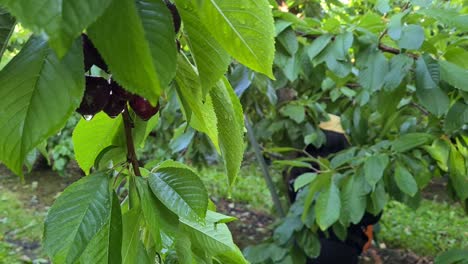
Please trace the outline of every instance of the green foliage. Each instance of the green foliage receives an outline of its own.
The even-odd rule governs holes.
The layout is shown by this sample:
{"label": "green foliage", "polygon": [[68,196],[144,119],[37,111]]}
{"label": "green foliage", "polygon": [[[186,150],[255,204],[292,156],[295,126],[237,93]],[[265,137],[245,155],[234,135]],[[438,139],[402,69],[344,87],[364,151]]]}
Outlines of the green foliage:
{"label": "green foliage", "polygon": [[[60,263],[75,263],[80,257],[88,246],[103,244],[98,242],[94,245],[93,240],[99,241],[103,235],[107,235],[109,242],[111,234],[109,229],[111,220],[115,216],[112,212],[112,202],[113,196],[109,189],[109,175],[106,173],[97,173],[84,178],[71,185],[57,200],[51,208],[48,214],[45,222],[44,239],[45,242],[44,247],[46,251],[51,257],[52,261]],[[120,213],[115,215],[120,217]]]}
{"label": "green foliage", "polygon": [[0,58],[2,57],[7,47],[9,39],[14,30],[16,21],[14,17],[12,17],[9,13],[2,9],[0,9],[0,29],[1,27],[0,34]]}
{"label": "green foliage", "polygon": [[[161,0],[148,4],[143,1],[136,1],[126,0],[124,1],[113,1],[103,14],[88,30],[89,35],[108,65],[115,79],[129,91],[140,94],[155,105],[162,89],[167,86],[174,76],[176,64],[175,60],[176,54],[173,29],[170,14],[163,4]],[[126,17],[125,22],[120,18]],[[130,53],[129,50],[135,51]]]}
{"label": "green foliage", "polygon": [[163,204],[175,213],[180,217],[189,219],[195,221],[205,218],[206,212],[208,205],[208,195],[202,181],[196,173],[184,165],[171,161],[167,161],[158,166],[154,173],[151,173],[148,177],[148,182],[153,192]]}
{"label": "green foliage", "polygon": [[[83,1],[79,3],[52,1],[39,5],[29,0],[0,0],[1,50],[15,45],[9,41],[16,22],[34,33],[23,47],[16,46],[20,51],[0,72],[1,89],[0,124],[2,131],[0,145],[0,159],[16,174],[23,176],[23,164],[30,168],[37,151],[45,153],[45,141],[56,134],[52,149],[57,168],[63,168],[71,154],[70,143],[57,134],[81,102],[96,103],[98,112],[111,103],[96,100],[118,99],[116,85],[122,86],[123,110],[118,109],[117,116],[109,117],[102,113],[93,113],[78,122],[72,136],[76,160],[87,176],[68,187],[52,206],[46,220],[44,235],[45,248],[53,263],[152,263],[157,256],[160,260],[172,259],[184,263],[247,263],[242,254],[235,245],[225,223],[231,219],[208,210],[208,194],[198,173],[180,162],[164,161],[159,157],[145,165],[139,163],[136,149],[144,147],[146,139],[157,125],[160,131],[166,123],[180,127],[169,141],[161,140],[164,148],[177,152],[185,150],[197,139],[202,138],[195,130],[206,134],[215,148],[224,162],[229,185],[234,183],[240,168],[244,149],[243,141],[244,127],[242,107],[230,84],[224,76],[231,56],[252,69],[272,77],[271,69],[274,53],[274,26],[271,11],[267,0],[257,1],[222,2],[176,1],[177,7],[165,0],[135,1],[129,0]],[[160,120],[159,114],[143,121],[137,114],[140,110],[131,103],[137,94],[146,107],[160,105],[171,113]],[[95,94],[91,85],[85,88],[84,75],[100,77],[102,98],[87,98]],[[83,61],[97,63],[97,59],[89,56],[102,57],[101,72],[94,67],[85,69]],[[186,26],[184,33],[175,32],[174,23]],[[84,31],[92,41],[83,45],[81,35]],[[182,21],[178,21],[177,8],[181,9]],[[129,111],[128,100],[135,111]],[[210,60],[217,55],[219,60]]]}
{"label": "green foliage", "polygon": [[[271,13],[268,2],[264,0],[260,1],[244,0],[237,1],[236,3],[226,1],[214,0],[203,2],[197,1],[200,19],[220,45],[238,61],[250,68],[273,78],[270,65],[272,64],[274,55],[273,40],[274,28]],[[258,12],[251,12],[255,10]]]}
{"label": "green foliage", "polygon": [[232,90],[228,81],[224,77],[212,90],[210,93],[217,120],[218,136],[221,150],[221,154],[226,162],[225,164],[226,172],[229,180],[229,184],[233,184],[240,169],[244,148],[244,144],[240,144],[243,140],[244,119],[243,118],[242,107],[237,97]]}
{"label": "green foliage", "polygon": [[188,0],[176,0],[176,4],[180,6],[186,6],[186,8],[181,8],[179,11],[181,16],[184,21],[184,29],[187,34],[187,38],[191,47],[193,58],[199,72],[201,87],[202,85],[203,97],[210,90],[223,75],[227,68],[230,62],[230,56],[214,38],[210,35],[207,27],[203,25],[199,14],[195,12],[192,12],[194,3]]}
{"label": "green foliage", "polygon": [[[103,12],[111,2],[111,0],[99,1],[100,2],[90,1],[83,1],[76,5],[73,1],[66,1],[63,3],[56,1],[51,1],[47,2],[43,5],[38,5],[29,0],[22,1],[6,0],[2,0],[0,4],[5,7],[23,24],[35,32],[45,32],[50,40],[51,45],[57,53],[60,58],[65,55],[75,39],[81,32],[85,28],[95,21]],[[40,15],[30,15],[32,14],[42,14]],[[48,10],[45,12],[42,10]]]}
{"label": "green foliage", "polygon": [[[320,6],[312,3],[285,1],[291,12],[274,11],[276,30],[276,52],[274,67],[275,83],[237,65],[233,66],[231,81],[254,125],[256,135],[265,147],[265,155],[274,158],[275,169],[286,171],[292,167],[307,168],[309,163],[317,163],[317,177],[299,184],[308,194],[304,200],[295,202],[288,211],[300,210],[302,224],[308,224],[313,231],[330,228],[337,232],[359,222],[366,211],[375,215],[381,212],[390,199],[401,201],[415,208],[421,201],[421,192],[435,175],[448,175],[448,185],[455,198],[465,205],[468,182],[465,176],[468,159],[467,150],[467,112],[466,76],[467,66],[462,59],[466,54],[468,47],[465,37],[466,1],[441,2],[437,1],[380,1],[343,3],[338,1],[320,1]],[[318,124],[330,119],[329,114],[339,115],[342,129],[353,148],[328,157],[314,158],[306,155],[300,150],[323,145],[325,138]],[[273,243],[287,249],[290,257],[300,255],[290,244],[284,247],[285,240],[278,241],[273,235]],[[288,239],[301,240],[293,226],[287,233],[281,225],[276,229],[289,234]],[[286,263],[286,254],[283,258],[264,263]],[[315,17],[308,17],[311,12]]]}
{"label": "green foliage", "polygon": [[76,153],[76,159],[81,168],[87,173],[88,173],[93,166],[96,159],[103,149],[114,144],[114,146],[121,146],[119,140],[118,136],[123,133],[123,124],[121,116],[113,120],[103,113],[97,115],[89,122],[83,119],[78,123],[73,133],[74,148]]}
{"label": "green foliage", "polygon": [[[47,43],[42,37],[32,37],[21,51],[0,73],[0,79],[4,85],[0,91],[2,107],[0,111],[4,113],[0,118],[2,126],[2,135],[0,157],[11,170],[22,176],[22,163],[27,154],[36,146],[59,130],[65,123],[69,116],[79,104],[80,97],[82,96],[84,83],[82,57],[79,52],[80,46],[76,41],[69,54],[60,61],[51,49],[47,47]],[[44,103],[46,97],[48,102]]]}

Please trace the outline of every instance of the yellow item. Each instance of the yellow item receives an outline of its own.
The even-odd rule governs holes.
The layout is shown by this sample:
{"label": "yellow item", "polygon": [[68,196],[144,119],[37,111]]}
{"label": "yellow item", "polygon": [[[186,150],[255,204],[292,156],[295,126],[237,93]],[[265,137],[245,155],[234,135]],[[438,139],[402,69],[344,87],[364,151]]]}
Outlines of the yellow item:
{"label": "yellow item", "polygon": [[321,122],[318,127],[324,130],[331,131],[343,134],[345,134],[345,132],[342,127],[340,117],[332,114],[329,114],[330,121]]}

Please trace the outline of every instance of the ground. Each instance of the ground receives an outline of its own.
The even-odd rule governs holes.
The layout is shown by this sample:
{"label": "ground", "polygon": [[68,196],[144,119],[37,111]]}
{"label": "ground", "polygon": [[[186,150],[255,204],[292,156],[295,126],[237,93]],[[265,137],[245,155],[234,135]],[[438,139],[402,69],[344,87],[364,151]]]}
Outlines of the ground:
{"label": "ground", "polygon": [[[35,259],[37,263],[46,263],[44,254],[40,249],[40,240],[42,227],[41,223],[46,211],[60,192],[66,187],[82,175],[75,169],[70,178],[64,178],[48,170],[39,170],[28,176],[24,185],[20,184],[17,177],[12,175],[5,168],[0,166],[0,201],[4,204],[0,208],[0,229],[3,233],[0,237],[0,263],[28,263]],[[253,209],[248,203],[230,201],[225,198],[212,197],[220,212],[237,217],[239,221],[229,223],[235,242],[242,248],[248,245],[257,244],[270,236],[275,219],[267,213]],[[432,263],[432,258],[422,257],[403,249],[389,249],[383,242],[369,250],[362,258],[362,263],[417,264],[423,264]],[[5,208],[9,208],[14,205],[25,214],[23,222],[19,221],[15,224],[8,220],[15,216],[8,215],[9,211],[5,211]],[[439,188],[440,183],[436,183],[434,188]],[[3,249],[3,262],[2,261],[2,247]]]}

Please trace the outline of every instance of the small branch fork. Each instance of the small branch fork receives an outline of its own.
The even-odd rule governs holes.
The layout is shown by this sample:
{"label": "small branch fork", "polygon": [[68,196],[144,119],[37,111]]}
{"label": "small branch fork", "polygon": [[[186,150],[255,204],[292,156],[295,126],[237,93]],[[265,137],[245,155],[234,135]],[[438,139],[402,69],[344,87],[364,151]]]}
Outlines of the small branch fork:
{"label": "small branch fork", "polygon": [[132,165],[134,172],[136,176],[141,176],[141,171],[140,173],[139,165],[136,153],[132,134],[133,122],[129,114],[129,110],[127,106],[126,105],[124,112],[122,113],[124,125],[126,139],[127,151],[127,163],[128,161]]}

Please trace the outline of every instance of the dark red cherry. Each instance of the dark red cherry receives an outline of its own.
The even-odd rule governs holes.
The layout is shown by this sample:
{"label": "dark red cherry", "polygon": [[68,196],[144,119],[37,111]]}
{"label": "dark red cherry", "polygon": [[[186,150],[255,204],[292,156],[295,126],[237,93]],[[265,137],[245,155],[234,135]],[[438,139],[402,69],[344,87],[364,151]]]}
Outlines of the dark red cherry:
{"label": "dark red cherry", "polygon": [[114,94],[123,100],[129,100],[132,98],[132,94],[126,90],[116,82],[113,80],[111,80],[110,87],[111,85],[112,94]]}
{"label": "dark red cherry", "polygon": [[79,107],[76,111],[84,116],[92,116],[102,110],[108,103],[110,96],[110,86],[107,80],[100,77],[96,77],[86,76],[86,86],[84,95],[81,103]]}
{"label": "dark red cherry", "polygon": [[109,100],[108,104],[105,106],[103,110],[109,117],[114,118],[116,117],[124,111],[127,101],[125,100],[123,100],[118,96],[114,94],[111,94]]}
{"label": "dark red cherry", "polygon": [[153,116],[159,111],[159,102],[156,106],[152,106],[149,101],[139,96],[135,95],[130,101],[130,105],[134,112],[143,120],[148,120]]}
{"label": "dark red cherry", "polygon": [[82,43],[84,59],[85,68],[85,72],[89,71],[90,68],[94,65],[95,65],[105,71],[108,72],[108,67],[99,53],[89,38],[86,34],[82,34]]}
{"label": "dark red cherry", "polygon": [[167,0],[165,2],[167,7],[170,11],[172,15],[175,32],[176,33],[178,33],[180,29],[181,23],[181,18],[177,9],[175,5]]}
{"label": "dark red cherry", "polygon": [[126,105],[129,98],[130,99],[131,98],[131,94],[125,90],[116,82],[112,80],[110,84],[111,92],[110,98],[108,103],[104,108],[103,110],[109,117],[114,118],[124,111]]}

